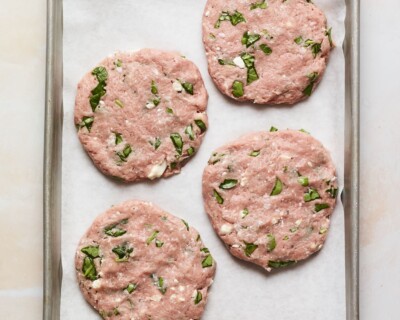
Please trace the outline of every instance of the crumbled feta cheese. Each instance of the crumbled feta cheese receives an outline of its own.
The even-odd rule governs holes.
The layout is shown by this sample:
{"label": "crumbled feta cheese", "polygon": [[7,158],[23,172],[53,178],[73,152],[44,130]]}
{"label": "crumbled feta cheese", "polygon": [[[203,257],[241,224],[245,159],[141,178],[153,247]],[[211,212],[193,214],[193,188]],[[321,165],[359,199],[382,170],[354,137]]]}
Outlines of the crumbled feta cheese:
{"label": "crumbled feta cheese", "polygon": [[122,73],[123,70],[122,67],[117,67],[116,70],[118,73]]}
{"label": "crumbled feta cheese", "polygon": [[104,107],[105,106],[105,102],[102,100],[100,100],[99,105],[100,107]]}
{"label": "crumbled feta cheese", "polygon": [[247,184],[248,180],[248,178],[244,177],[243,177],[240,182],[241,187],[242,186],[245,186]]}
{"label": "crumbled feta cheese", "polygon": [[312,162],[309,161],[307,164],[308,166],[312,168],[313,166]]}
{"label": "crumbled feta cheese", "polygon": [[155,295],[149,298],[153,301],[159,302],[160,300],[161,302],[161,296],[159,295]]}
{"label": "crumbled feta cheese", "polygon": [[172,294],[170,297],[170,300],[175,300],[176,298],[176,294]]}
{"label": "crumbled feta cheese", "polygon": [[233,63],[240,68],[243,69],[245,68],[245,64],[243,60],[239,55],[237,58],[236,56],[233,60]]}
{"label": "crumbled feta cheese", "polygon": [[184,302],[185,300],[185,298],[184,297],[180,297],[179,300],[179,301]]}
{"label": "crumbled feta cheese", "polygon": [[98,280],[93,281],[92,286],[92,288],[97,289],[101,287],[101,280],[97,279]]}
{"label": "crumbled feta cheese", "polygon": [[208,17],[210,13],[209,11],[206,11],[205,14],[206,17]]}
{"label": "crumbled feta cheese", "polygon": [[220,232],[222,232],[220,233],[224,235],[229,234],[231,233],[233,228],[232,225],[228,224],[223,224],[221,227]]}
{"label": "crumbled feta cheese", "polygon": [[302,220],[300,219],[295,222],[296,226],[299,226],[301,224]]}
{"label": "crumbled feta cheese", "polygon": [[182,92],[183,90],[182,84],[177,80],[175,80],[172,85],[174,90],[178,92]]}
{"label": "crumbled feta cheese", "polygon": [[165,171],[167,167],[167,165],[166,161],[163,161],[163,162],[152,167],[152,168],[149,173],[147,177],[151,180],[161,177]]}
{"label": "crumbled feta cheese", "polygon": [[150,101],[146,103],[146,108],[149,109],[153,109],[155,106],[155,104],[151,101]]}
{"label": "crumbled feta cheese", "polygon": [[285,160],[289,160],[292,158],[290,156],[286,155],[280,155],[280,158]]}

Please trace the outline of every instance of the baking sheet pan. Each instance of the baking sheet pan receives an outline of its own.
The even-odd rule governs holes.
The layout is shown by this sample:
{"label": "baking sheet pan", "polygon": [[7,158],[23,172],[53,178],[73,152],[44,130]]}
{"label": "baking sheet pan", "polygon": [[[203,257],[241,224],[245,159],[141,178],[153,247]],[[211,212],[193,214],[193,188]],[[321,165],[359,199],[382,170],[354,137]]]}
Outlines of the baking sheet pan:
{"label": "baking sheet pan", "polygon": [[[327,246],[319,256],[295,268],[271,276],[260,270],[230,257],[211,229],[204,212],[199,193],[195,197],[196,208],[179,204],[192,195],[182,194],[182,188],[177,190],[181,197],[156,191],[163,189],[173,189],[173,185],[184,185],[186,179],[200,182],[202,169],[211,150],[221,144],[249,131],[249,127],[234,126],[223,134],[208,132],[204,146],[196,157],[172,183],[170,179],[151,184],[138,184],[134,186],[121,186],[102,176],[91,165],[73,134],[68,138],[76,140],[74,148],[64,148],[64,166],[69,161],[65,155],[65,151],[74,153],[77,158],[73,165],[79,166],[81,162],[89,165],[79,170],[93,170],[78,182],[68,166],[63,175],[70,186],[74,183],[74,188],[83,188],[91,184],[103,183],[120,195],[115,197],[92,194],[91,199],[98,199],[89,206],[80,207],[82,220],[77,222],[69,214],[77,210],[68,206],[65,201],[76,200],[73,192],[68,194],[63,191],[64,203],[63,207],[64,221],[70,216],[70,222],[78,226],[75,234],[68,233],[71,248],[78,242],[81,235],[96,215],[103,211],[115,201],[140,197],[154,202],[172,213],[190,220],[203,234],[207,245],[212,248],[219,265],[216,281],[204,319],[235,318],[240,317],[240,310],[235,310],[237,299],[251,308],[253,313],[245,312],[245,318],[262,319],[273,316],[276,310],[288,310],[288,314],[280,314],[279,319],[301,318],[308,314],[316,317],[321,310],[326,320],[329,313],[333,314],[332,319],[344,318],[345,300],[339,298],[345,291],[332,293],[312,271],[319,270],[329,257],[329,246],[342,245],[344,255],[344,243],[340,243],[340,239],[328,239]],[[62,125],[61,26],[62,16],[61,1],[49,0],[48,13],[48,61],[46,95],[45,206],[44,218],[45,228],[45,262],[44,319],[59,319],[61,269],[60,222],[61,210],[60,203],[61,129]],[[345,90],[346,100],[343,123],[344,145],[340,155],[344,157],[344,199],[346,223],[346,249],[347,319],[358,319],[358,132],[358,2],[347,1],[346,37],[345,42],[346,72]],[[283,117],[289,113],[295,118],[294,110],[302,108],[304,112],[310,101],[294,107],[281,110],[277,108],[265,109],[237,105],[221,97],[209,80],[201,54],[168,42],[161,32],[156,39],[158,47],[180,50],[199,65],[210,94],[209,112],[211,125],[219,120],[220,112],[215,112],[219,108],[231,108],[235,118],[230,119],[242,125],[242,114],[248,112],[265,114],[264,124],[258,123],[250,129],[267,129],[270,124],[292,127],[297,123],[288,121]],[[134,28],[131,37],[142,41],[129,44],[126,38],[122,37],[111,42],[113,48],[110,52],[110,43],[103,48],[104,35],[96,23],[101,24],[105,16],[92,15],[94,1],[85,1],[81,12],[89,10],[91,14],[80,17],[87,26],[87,20],[96,19],[92,36],[97,35],[94,48],[89,36],[79,42],[93,53],[82,57],[74,76],[78,78],[106,54],[117,49],[138,49],[137,44],[154,47],[154,39],[146,43],[152,33],[139,33]],[[63,295],[67,298],[68,290],[78,300],[74,302],[74,313],[69,315],[67,305],[61,319],[75,318],[77,302],[86,319],[98,319],[97,315],[81,300],[72,272],[74,262],[64,258],[64,268],[67,272],[64,281]],[[183,13],[187,10],[202,12],[203,3],[187,2],[179,8]],[[237,280],[234,274],[246,274],[251,294],[246,290],[247,297],[241,294],[243,279]],[[154,1],[147,10],[163,10],[165,5],[177,5],[179,1],[164,2]],[[66,128],[73,126],[71,97],[68,97],[66,113]],[[117,1],[110,10],[105,10],[108,15],[120,12],[129,1]],[[314,301],[320,296],[334,297],[327,309]],[[301,127],[305,126],[321,140],[321,128],[302,123]],[[311,283],[322,283],[321,290],[306,293]],[[199,30],[194,32],[199,39],[191,40],[196,48],[202,52]],[[184,38],[193,36],[193,31],[178,29],[178,35]],[[340,227],[342,216],[336,212],[332,229]],[[160,26],[176,32],[170,19]],[[66,90],[76,86],[76,81],[67,82],[71,79],[67,74]],[[122,30],[125,26],[116,26],[115,36]],[[283,287],[287,290],[284,298],[278,289]],[[329,270],[323,270],[326,277],[333,277]],[[71,1],[64,1],[65,5],[77,5]],[[335,279],[339,283],[345,279],[344,272],[340,279]],[[333,6],[335,1],[324,1],[328,5]],[[218,282],[225,285],[225,290],[217,286]],[[344,306],[335,309],[334,303]],[[141,11],[133,8],[132,13]],[[341,260],[336,262],[340,269]],[[67,256],[72,257],[74,249]],[[223,301],[224,308],[218,308]],[[239,108],[251,108],[243,111]],[[191,206],[192,200],[186,200]],[[156,34],[161,29],[155,28]],[[319,88],[316,94],[324,88]],[[267,291],[270,296],[264,296]]]}

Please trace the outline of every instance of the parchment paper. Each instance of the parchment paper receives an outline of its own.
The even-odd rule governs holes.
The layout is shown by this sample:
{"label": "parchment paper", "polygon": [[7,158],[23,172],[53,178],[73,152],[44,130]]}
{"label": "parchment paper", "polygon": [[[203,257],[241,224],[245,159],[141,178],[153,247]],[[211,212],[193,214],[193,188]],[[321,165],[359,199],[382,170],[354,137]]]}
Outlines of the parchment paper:
{"label": "parchment paper", "polygon": [[[63,161],[62,252],[64,274],[62,287],[61,320],[100,319],[99,315],[86,303],[78,288],[74,267],[74,254],[79,240],[96,216],[114,204],[130,199],[139,199],[151,201],[167,211],[186,220],[198,230],[217,262],[217,272],[203,320],[265,320],[269,319],[290,320],[316,319],[332,320],[345,319],[344,224],[342,205],[339,200],[332,218],[331,229],[324,249],[318,254],[293,268],[270,274],[260,268],[232,257],[214,232],[203,208],[201,189],[202,172],[212,151],[219,146],[251,131],[268,130],[272,124],[279,128],[306,129],[330,150],[338,171],[339,181],[343,185],[344,149],[344,59],[341,47],[344,36],[344,25],[345,7],[344,0],[313,0],[327,15],[329,25],[333,27],[333,36],[337,46],[333,51],[324,77],[319,87],[310,99],[291,107],[255,106],[251,104],[238,104],[224,97],[214,86],[207,72],[206,60],[201,39],[201,20],[206,0],[153,0],[149,1],[127,0],[64,0],[64,108]],[[208,105],[209,127],[203,143],[196,156],[185,166],[180,175],[150,183],[120,184],[106,177],[97,170],[79,143],[73,121],[73,112],[76,86],[81,77],[107,55],[119,50],[137,50],[144,47],[150,47],[179,51],[198,65],[210,96]]]}

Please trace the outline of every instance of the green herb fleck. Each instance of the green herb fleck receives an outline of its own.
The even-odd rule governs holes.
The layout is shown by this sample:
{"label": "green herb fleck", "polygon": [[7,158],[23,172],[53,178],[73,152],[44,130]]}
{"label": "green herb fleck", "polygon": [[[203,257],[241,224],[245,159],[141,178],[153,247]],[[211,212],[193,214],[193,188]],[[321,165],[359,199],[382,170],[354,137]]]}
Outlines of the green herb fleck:
{"label": "green herb fleck", "polygon": [[258,34],[250,34],[247,30],[243,35],[241,40],[242,44],[246,46],[247,48],[254,44],[258,41],[260,40],[261,36]]}
{"label": "green herb fleck", "polygon": [[183,88],[188,94],[193,95],[194,93],[194,88],[192,83],[186,82],[181,82],[181,84]]}
{"label": "green herb fleck", "polygon": [[173,114],[173,109],[172,109],[168,107],[167,106],[166,111],[168,114]]}
{"label": "green herb fleck", "polygon": [[252,3],[250,6],[250,10],[253,10],[258,8],[261,9],[266,9],[267,7],[267,2],[266,4],[265,0],[260,1],[262,2],[256,3]]}
{"label": "green herb fleck", "polygon": [[101,66],[99,67],[97,67],[92,71],[92,75],[96,76],[97,80],[100,82],[106,81],[108,78],[108,74],[106,68],[105,68]]}
{"label": "green herb fleck", "polygon": [[252,151],[249,155],[249,156],[254,157],[256,157],[260,155],[260,150],[256,150]]}
{"label": "green herb fleck", "polygon": [[82,271],[85,278],[93,281],[97,279],[98,277],[96,268],[93,259],[87,256],[84,259],[82,267]]}
{"label": "green herb fleck", "polygon": [[117,156],[119,157],[121,161],[126,162],[128,157],[129,157],[130,153],[131,155],[132,150],[131,146],[129,145],[130,144],[126,145],[122,152],[117,152]]}
{"label": "green herb fleck", "polygon": [[117,145],[123,142],[123,139],[122,134],[114,132],[116,133],[114,133],[115,135],[115,144]]}
{"label": "green herb fleck", "polygon": [[338,189],[339,188],[334,188],[332,185],[330,188],[326,190],[327,194],[328,192],[331,198],[335,198],[337,197]]}
{"label": "green herb fleck", "polygon": [[82,254],[83,253],[87,256],[93,259],[98,258],[100,256],[99,253],[99,246],[88,246],[81,249]]}
{"label": "green herb fleck", "polygon": [[241,57],[247,69],[247,85],[251,84],[253,82],[259,79],[257,72],[255,68],[255,57],[247,53],[243,53],[242,52]]}
{"label": "green herb fleck", "polygon": [[250,257],[253,252],[254,254],[254,252],[258,247],[259,246],[253,243],[244,242],[245,244],[245,246],[244,251],[246,256],[249,257]]}
{"label": "green herb fleck", "polygon": [[207,129],[207,128],[204,122],[200,119],[195,119],[194,121],[195,123],[199,128],[201,132],[202,133],[206,131]]}
{"label": "green herb fleck", "polygon": [[243,219],[249,214],[249,210],[246,208],[242,210],[240,214],[241,214],[241,218]]}
{"label": "green herb fleck", "polygon": [[201,291],[197,290],[196,297],[195,295],[194,303],[195,305],[199,304],[202,300],[202,295]]}
{"label": "green herb fleck", "polygon": [[269,261],[268,262],[268,266],[272,268],[280,268],[290,266],[297,262],[292,260],[284,261],[275,261],[271,260]]}
{"label": "green herb fleck", "polygon": [[232,92],[233,96],[238,98],[243,96],[244,94],[243,82],[236,80],[235,80],[232,85]]}
{"label": "green herb fleck", "polygon": [[272,234],[268,234],[267,237],[268,240],[267,245],[267,250],[268,252],[272,252],[276,247],[276,240],[274,235]]}
{"label": "green herb fleck", "polygon": [[238,184],[238,180],[234,179],[225,179],[219,186],[220,189],[228,190],[233,188]]}
{"label": "green herb fleck", "polygon": [[153,278],[154,284],[163,295],[165,294],[167,289],[165,285],[163,277],[157,277],[157,275],[153,274],[151,276],[152,280]]}
{"label": "green herb fleck", "polygon": [[161,143],[161,141],[159,137],[156,137],[154,141],[155,142],[149,141],[149,142],[154,148],[156,150],[160,147]]}
{"label": "green herb fleck", "polygon": [[328,204],[324,203],[318,203],[316,204],[315,205],[314,211],[315,210],[317,212],[321,211],[322,210],[326,209],[330,207]]}
{"label": "green herb fleck", "polygon": [[206,247],[204,247],[200,249],[200,251],[206,253],[206,254],[210,253],[209,249]]}
{"label": "green herb fleck", "polygon": [[317,190],[312,188],[309,188],[308,193],[307,191],[304,195],[304,201],[307,202],[313,201],[321,198]]}
{"label": "green herb fleck", "polygon": [[228,65],[235,66],[235,63],[231,60],[225,59],[227,60],[222,59],[218,59],[218,63],[221,65]]}
{"label": "green herb fleck", "polygon": [[303,94],[307,96],[311,96],[314,85],[318,78],[319,74],[317,72],[313,72],[307,75],[308,80],[309,78],[309,83],[305,89],[303,90]]}
{"label": "green herb fleck", "polygon": [[236,10],[231,14],[230,12],[224,11],[222,12],[214,26],[216,29],[220,28],[221,24],[221,22],[226,21],[230,21],[233,26],[235,26],[240,23],[242,22],[246,22],[246,21],[242,13],[241,13]]}
{"label": "green herb fleck", "polygon": [[113,102],[115,102],[115,104],[121,108],[124,108],[124,105],[121,100],[117,99]]}
{"label": "green herb fleck", "polygon": [[158,94],[158,89],[156,84],[155,81],[152,81],[151,84],[151,93],[155,95]]}
{"label": "green herb fleck", "polygon": [[285,236],[284,236],[283,240],[285,241],[289,240],[289,236],[287,235]]}
{"label": "green herb fleck", "polygon": [[172,133],[170,136],[170,138],[172,142],[175,147],[176,150],[179,155],[182,155],[183,141],[181,135],[178,133]]}
{"label": "green herb fleck", "polygon": [[130,254],[131,253],[133,252],[133,248],[128,247],[127,243],[124,243],[120,245],[113,248],[112,251],[112,252],[116,254],[117,258],[114,260],[117,262],[124,262],[128,261]]}
{"label": "green herb fleck", "polygon": [[296,226],[297,227],[293,227],[288,230],[292,233],[293,233],[297,232],[299,228]]}
{"label": "green herb fleck", "polygon": [[218,204],[223,204],[224,202],[224,200],[220,194],[214,189],[213,191],[213,195],[216,199]]}
{"label": "green herb fleck", "polygon": [[325,34],[328,38],[331,49],[334,46],[332,38],[332,28],[329,29],[325,31]]}
{"label": "green herb fleck", "polygon": [[129,283],[127,287],[124,289],[130,294],[136,290],[137,286],[137,284],[133,283]]}
{"label": "green herb fleck", "polygon": [[321,227],[319,231],[319,235],[320,233],[321,235],[326,233],[328,230],[329,229],[325,227]]}
{"label": "green herb fleck", "polygon": [[194,140],[195,136],[193,129],[193,127],[191,123],[190,125],[189,125],[185,128],[185,132],[189,137],[190,140]]}
{"label": "green herb fleck", "polygon": [[195,153],[195,151],[194,147],[191,147],[187,149],[187,153],[190,157],[191,156]]}
{"label": "green herb fleck", "polygon": [[275,183],[273,188],[270,194],[270,196],[274,196],[279,195],[282,191],[283,187],[283,183],[281,181],[277,176],[275,182]]}
{"label": "green herb fleck", "polygon": [[104,233],[110,236],[115,237],[119,237],[125,234],[126,232],[127,231],[122,229],[115,226],[110,226],[112,227],[107,227],[104,229]]}
{"label": "green herb fleck", "polygon": [[303,40],[302,36],[298,36],[298,37],[294,39],[294,42],[299,45],[303,43],[304,40]]}
{"label": "green herb fleck", "polygon": [[271,132],[275,132],[279,130],[275,127],[273,126],[272,126],[271,127],[269,131]]}
{"label": "green herb fleck", "polygon": [[201,265],[202,263],[202,268],[207,268],[212,266],[213,264],[213,259],[211,255],[212,254],[207,254],[205,258],[203,259]]}
{"label": "green herb fleck", "polygon": [[265,55],[270,55],[272,53],[272,49],[267,45],[266,44],[262,44],[259,46],[262,51],[263,51]]}
{"label": "green herb fleck", "polygon": [[80,128],[86,127],[89,132],[90,132],[91,129],[94,121],[94,117],[83,116],[82,120],[77,126]]}
{"label": "green herb fleck", "polygon": [[186,227],[186,228],[188,232],[190,228],[189,225],[185,220],[181,219],[181,220],[184,224]]}
{"label": "green herb fleck", "polygon": [[154,231],[150,237],[146,240],[146,244],[149,245],[152,241],[156,239],[156,238],[159,233],[159,231]]}
{"label": "green herb fleck", "polygon": [[156,239],[155,242],[155,244],[157,248],[161,248],[164,244],[164,242],[163,242],[158,239]]}
{"label": "green herb fleck", "polygon": [[106,80],[108,79],[108,75],[107,70],[103,67],[97,67],[92,71],[92,75],[96,77],[98,81],[98,85],[92,90],[91,91],[91,95],[89,99],[92,111],[95,112],[95,111],[99,104],[102,96],[106,95]]}
{"label": "green herb fleck", "polygon": [[297,180],[298,182],[298,183],[305,187],[309,185],[309,181],[308,177],[300,176],[300,178],[299,176]]}
{"label": "green herb fleck", "polygon": [[118,59],[117,59],[118,60],[114,62],[114,65],[117,67],[122,67],[122,60]]}

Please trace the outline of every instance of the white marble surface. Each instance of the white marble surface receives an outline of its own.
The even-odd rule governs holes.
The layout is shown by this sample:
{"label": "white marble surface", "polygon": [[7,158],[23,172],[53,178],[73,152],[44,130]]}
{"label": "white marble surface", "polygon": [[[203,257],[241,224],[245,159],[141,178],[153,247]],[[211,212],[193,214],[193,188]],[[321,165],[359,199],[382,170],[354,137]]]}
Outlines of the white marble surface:
{"label": "white marble surface", "polygon": [[[45,0],[16,0],[12,1],[0,0],[0,192],[0,251],[2,255],[0,262],[0,308],[2,317],[10,320],[25,319],[37,320],[41,318],[42,248],[42,179],[45,49]],[[396,0],[385,0],[384,4],[373,0],[362,0],[361,43],[362,58],[361,87],[362,93],[361,110],[361,267],[361,320],[373,320],[377,319],[394,320],[399,318],[396,304],[400,293],[400,249],[397,238],[400,221],[397,202],[399,192],[397,186],[400,181],[400,109],[397,102],[400,98],[400,85],[397,74],[400,69],[400,21],[397,17],[400,10],[400,2]]]}

